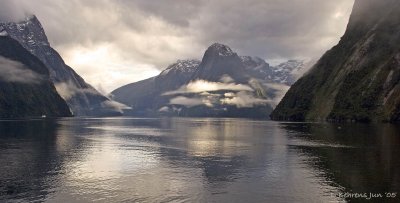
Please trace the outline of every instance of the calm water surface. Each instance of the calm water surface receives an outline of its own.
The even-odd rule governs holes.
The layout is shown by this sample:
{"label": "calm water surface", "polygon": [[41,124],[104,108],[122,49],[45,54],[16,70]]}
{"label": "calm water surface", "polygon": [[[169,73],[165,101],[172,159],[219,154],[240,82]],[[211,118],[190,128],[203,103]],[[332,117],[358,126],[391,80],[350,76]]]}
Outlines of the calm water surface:
{"label": "calm water surface", "polygon": [[[148,119],[115,118],[111,119],[71,119],[15,121],[0,121],[0,202],[212,202],[382,202],[399,202],[400,182],[400,126],[387,124],[373,125],[349,124],[287,123],[233,119]],[[384,195],[384,198],[374,197],[369,201],[364,197],[349,197],[350,194],[369,195]]]}

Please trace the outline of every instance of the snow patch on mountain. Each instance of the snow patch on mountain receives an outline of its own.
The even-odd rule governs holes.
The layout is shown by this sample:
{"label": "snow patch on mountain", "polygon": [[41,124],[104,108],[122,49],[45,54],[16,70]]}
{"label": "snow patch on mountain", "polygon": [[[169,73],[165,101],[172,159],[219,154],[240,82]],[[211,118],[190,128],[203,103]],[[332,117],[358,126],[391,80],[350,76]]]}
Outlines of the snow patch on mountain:
{"label": "snow patch on mountain", "polygon": [[294,84],[294,82],[298,79],[295,73],[300,72],[305,66],[305,61],[303,60],[287,60],[289,61],[280,64],[272,68],[273,73],[271,78],[273,82],[290,85]]}
{"label": "snow patch on mountain", "polygon": [[36,46],[50,46],[47,37],[43,28],[41,24],[35,16],[31,16],[22,21],[17,23],[13,22],[0,22],[0,32],[3,29],[7,34],[12,36],[22,43],[22,45],[26,47],[33,55]]}
{"label": "snow patch on mountain", "polygon": [[169,66],[163,71],[159,74],[162,75],[166,75],[172,71],[172,72],[179,73],[193,73],[197,68],[200,65],[201,61],[199,60],[178,60],[177,62]]}

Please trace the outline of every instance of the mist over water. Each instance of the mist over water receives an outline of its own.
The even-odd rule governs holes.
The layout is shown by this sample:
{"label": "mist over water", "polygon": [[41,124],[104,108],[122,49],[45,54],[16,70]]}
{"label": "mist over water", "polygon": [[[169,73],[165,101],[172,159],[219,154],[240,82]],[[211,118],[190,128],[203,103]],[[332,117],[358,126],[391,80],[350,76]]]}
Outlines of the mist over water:
{"label": "mist over water", "polygon": [[[124,118],[102,119],[75,119],[12,121],[0,121],[0,201],[81,202],[235,202],[309,202],[366,201],[359,198],[347,198],[339,194],[352,193],[375,193],[398,192],[400,188],[400,162],[398,158],[400,139],[400,126],[387,124],[373,125],[363,125],[359,124],[343,125],[308,123],[284,123],[236,119],[144,119]],[[378,202],[384,199],[373,199]]]}

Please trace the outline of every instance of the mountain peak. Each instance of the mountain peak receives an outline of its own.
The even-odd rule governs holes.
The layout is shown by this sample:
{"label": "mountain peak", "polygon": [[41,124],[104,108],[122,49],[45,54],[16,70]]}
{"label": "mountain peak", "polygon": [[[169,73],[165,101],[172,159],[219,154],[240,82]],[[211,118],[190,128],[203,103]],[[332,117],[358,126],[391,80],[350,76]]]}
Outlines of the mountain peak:
{"label": "mountain peak", "polygon": [[25,42],[27,46],[28,50],[32,51],[33,49],[32,47],[42,44],[43,45],[49,45],[49,43],[47,37],[43,28],[40,22],[36,16],[32,15],[27,17],[22,21],[16,22],[0,22],[0,30],[4,30],[2,32],[6,33],[21,42]]}
{"label": "mountain peak", "polygon": [[212,51],[214,53],[219,55],[220,56],[231,56],[236,54],[237,53],[233,52],[231,48],[226,45],[218,43],[215,43],[211,45],[207,50],[208,51]]}
{"label": "mountain peak", "polygon": [[173,70],[175,72],[185,72],[190,73],[194,72],[201,62],[202,61],[200,61],[196,59],[190,59],[186,60],[176,60],[178,61],[168,66],[165,70],[160,73],[160,75],[165,75],[169,73],[169,72]]}

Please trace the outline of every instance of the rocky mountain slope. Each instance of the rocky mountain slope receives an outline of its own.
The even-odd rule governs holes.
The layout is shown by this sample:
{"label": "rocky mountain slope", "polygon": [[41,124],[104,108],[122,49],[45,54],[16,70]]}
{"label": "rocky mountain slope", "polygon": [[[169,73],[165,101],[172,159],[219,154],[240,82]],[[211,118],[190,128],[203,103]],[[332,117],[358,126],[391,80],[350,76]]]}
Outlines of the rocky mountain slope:
{"label": "rocky mountain slope", "polygon": [[92,116],[115,115],[121,114],[118,109],[114,108],[113,103],[111,100],[101,94],[91,86],[84,81],[72,68],[65,64],[61,57],[50,45],[44,30],[38,19],[34,15],[21,22],[16,23],[12,22],[0,22],[0,32],[7,33],[9,36],[17,41],[26,49],[43,62],[43,63],[49,70],[51,79],[56,86],[59,93],[66,101],[75,116]]}
{"label": "rocky mountain slope", "polygon": [[400,18],[400,2],[396,0],[356,0],[345,34],[337,45],[323,55],[309,73],[297,81],[291,88],[271,115],[273,120],[295,120],[299,121],[310,120],[361,121],[400,121]]}
{"label": "rocky mountain slope", "polygon": [[38,117],[45,115],[48,117],[63,117],[72,115],[69,108],[64,100],[58,94],[54,85],[50,79],[49,71],[42,62],[23,47],[15,40],[8,36],[4,31],[0,31],[0,118],[15,118]]}
{"label": "rocky mountain slope", "polygon": [[[282,91],[286,91],[291,80],[288,80],[290,71],[286,71],[287,74],[281,73],[283,77],[279,77],[276,73],[278,69],[272,67],[262,59],[257,57],[244,56],[240,56],[225,45],[215,43],[207,49],[202,60],[180,60],[168,67],[157,76],[146,80],[126,85],[115,90],[111,93],[116,101],[120,102],[132,107],[131,113],[135,115],[143,115],[152,116],[163,115],[186,116],[215,116],[238,117],[267,117],[272,110],[273,106],[277,104],[277,97],[283,96]],[[296,68],[301,69],[300,64]]]}

